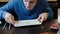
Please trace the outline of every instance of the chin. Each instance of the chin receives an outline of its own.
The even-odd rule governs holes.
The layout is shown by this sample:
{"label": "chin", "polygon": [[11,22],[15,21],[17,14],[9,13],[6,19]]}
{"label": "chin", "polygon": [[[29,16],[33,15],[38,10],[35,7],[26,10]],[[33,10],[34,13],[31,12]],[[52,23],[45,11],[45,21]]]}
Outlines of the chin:
{"label": "chin", "polygon": [[27,10],[31,10],[31,7],[26,7]]}
{"label": "chin", "polygon": [[28,9],[26,10],[30,10],[32,9]]}

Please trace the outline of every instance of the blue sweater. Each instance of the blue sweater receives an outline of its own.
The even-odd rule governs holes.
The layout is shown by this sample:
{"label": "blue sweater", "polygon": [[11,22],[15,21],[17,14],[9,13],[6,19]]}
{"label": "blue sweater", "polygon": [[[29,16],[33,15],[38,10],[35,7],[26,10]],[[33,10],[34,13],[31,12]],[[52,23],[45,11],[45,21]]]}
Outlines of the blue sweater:
{"label": "blue sweater", "polygon": [[38,1],[33,9],[29,11],[25,8],[23,1],[24,0],[10,0],[7,4],[2,7],[0,7],[0,18],[3,17],[1,18],[5,18],[5,14],[9,12],[8,11],[11,9],[14,10],[17,15],[19,20],[31,19],[35,19],[39,16],[38,15],[44,12],[47,12],[48,14],[48,19],[51,19],[53,17],[53,13],[51,9],[50,9],[46,0],[38,0]]}

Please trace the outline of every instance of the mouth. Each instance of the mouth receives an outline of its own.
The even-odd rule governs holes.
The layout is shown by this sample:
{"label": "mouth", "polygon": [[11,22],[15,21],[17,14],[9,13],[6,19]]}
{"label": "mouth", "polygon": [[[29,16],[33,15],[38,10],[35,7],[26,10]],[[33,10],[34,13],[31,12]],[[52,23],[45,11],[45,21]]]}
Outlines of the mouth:
{"label": "mouth", "polygon": [[30,6],[27,6],[27,8],[30,8]]}
{"label": "mouth", "polygon": [[30,10],[32,8],[28,6],[27,9]]}

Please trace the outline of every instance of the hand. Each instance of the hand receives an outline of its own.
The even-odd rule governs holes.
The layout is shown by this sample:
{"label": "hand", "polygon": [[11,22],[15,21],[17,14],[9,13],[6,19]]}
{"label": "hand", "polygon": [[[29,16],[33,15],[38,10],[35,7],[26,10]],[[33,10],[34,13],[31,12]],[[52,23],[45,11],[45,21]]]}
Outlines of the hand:
{"label": "hand", "polygon": [[48,14],[49,13],[45,12],[41,14],[40,14],[37,19],[39,20],[37,21],[44,22],[42,21],[47,20]]}
{"label": "hand", "polygon": [[6,13],[5,17],[5,21],[9,23],[14,24],[14,16],[9,13]]}

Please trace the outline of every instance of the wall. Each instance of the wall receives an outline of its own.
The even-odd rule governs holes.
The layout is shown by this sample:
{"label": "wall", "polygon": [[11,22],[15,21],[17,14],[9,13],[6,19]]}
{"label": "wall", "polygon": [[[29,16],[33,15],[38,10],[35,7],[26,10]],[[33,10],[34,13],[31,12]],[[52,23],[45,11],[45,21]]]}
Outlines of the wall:
{"label": "wall", "polygon": [[60,14],[60,8],[58,8],[58,17]]}
{"label": "wall", "polygon": [[[10,0],[0,0],[0,2],[8,2]],[[56,0],[46,0],[49,1],[58,1]]]}

